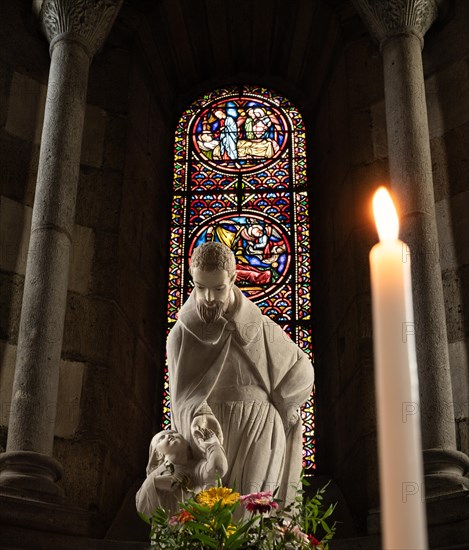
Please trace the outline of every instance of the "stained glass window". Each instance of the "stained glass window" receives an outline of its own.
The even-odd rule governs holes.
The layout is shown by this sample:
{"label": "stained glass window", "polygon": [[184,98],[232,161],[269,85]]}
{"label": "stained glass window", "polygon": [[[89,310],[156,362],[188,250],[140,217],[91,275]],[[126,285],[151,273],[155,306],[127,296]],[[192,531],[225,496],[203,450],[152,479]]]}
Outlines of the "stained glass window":
{"label": "stained glass window", "polygon": [[[173,196],[170,241],[170,257],[168,299],[168,332],[176,321],[178,311],[190,294],[191,284],[188,275],[188,261],[194,248],[204,242],[212,240],[224,243],[232,249],[237,261],[237,284],[247,296],[286,331],[312,359],[310,255],[308,200],[306,188],[306,158],[304,125],[298,110],[286,99],[264,88],[252,86],[235,86],[216,90],[196,100],[181,116],[175,135]],[[314,407],[313,395],[302,411],[304,438],[303,466],[312,472],[315,466]],[[166,372],[165,377],[163,413],[163,427],[170,426],[170,399]]]}

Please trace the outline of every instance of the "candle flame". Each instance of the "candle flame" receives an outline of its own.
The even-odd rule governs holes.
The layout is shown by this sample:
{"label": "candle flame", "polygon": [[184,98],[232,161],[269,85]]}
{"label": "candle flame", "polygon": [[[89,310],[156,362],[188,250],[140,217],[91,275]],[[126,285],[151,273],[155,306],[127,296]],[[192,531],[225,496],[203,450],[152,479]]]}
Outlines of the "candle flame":
{"label": "candle flame", "polygon": [[376,192],[373,198],[373,207],[374,215],[380,241],[396,240],[398,238],[399,224],[398,216],[391,197],[387,189],[382,186]]}

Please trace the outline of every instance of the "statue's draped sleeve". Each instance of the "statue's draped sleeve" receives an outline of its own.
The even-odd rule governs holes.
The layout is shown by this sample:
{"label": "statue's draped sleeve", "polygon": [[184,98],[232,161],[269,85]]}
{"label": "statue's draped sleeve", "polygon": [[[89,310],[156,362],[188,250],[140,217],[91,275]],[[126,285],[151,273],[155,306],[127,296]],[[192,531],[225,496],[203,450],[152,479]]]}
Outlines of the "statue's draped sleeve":
{"label": "statue's draped sleeve", "polygon": [[[226,358],[230,344],[231,334],[222,332],[226,320],[215,323],[208,328],[198,321],[190,327],[180,318],[168,336],[167,351],[171,409],[171,418],[172,428],[178,431],[188,440],[195,455],[199,456],[200,452],[194,440],[191,429],[193,421],[198,419],[206,426],[214,431],[221,441],[223,441],[222,429],[206,402],[217,380]],[[193,300],[191,296],[184,307],[192,313]],[[194,317],[190,314],[189,319]]]}

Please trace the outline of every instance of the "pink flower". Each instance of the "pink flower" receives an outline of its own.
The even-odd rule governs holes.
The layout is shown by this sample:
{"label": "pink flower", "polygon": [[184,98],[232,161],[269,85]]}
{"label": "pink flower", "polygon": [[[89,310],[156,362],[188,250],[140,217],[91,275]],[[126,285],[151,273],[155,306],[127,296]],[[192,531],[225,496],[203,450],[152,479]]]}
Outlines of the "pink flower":
{"label": "pink flower", "polygon": [[172,526],[178,524],[182,525],[188,521],[190,521],[194,519],[194,517],[188,511],[184,510],[182,510],[177,514],[173,516],[168,520],[168,524]]}
{"label": "pink flower", "polygon": [[179,524],[179,522],[177,516],[172,516],[170,519],[169,517],[168,524],[171,526]]}
{"label": "pink flower", "polygon": [[278,503],[272,499],[272,492],[268,491],[269,492],[262,492],[252,493],[240,497],[240,500],[247,510],[251,512],[264,513],[269,512],[278,508]]}
{"label": "pink flower", "polygon": [[307,534],[302,531],[298,525],[294,525],[290,530],[294,537],[300,542],[304,543],[308,543],[311,541],[310,540]]}
{"label": "pink flower", "polygon": [[[276,527],[281,536],[284,537],[288,534],[294,537],[297,541],[301,542],[303,548],[303,544],[309,545],[313,548],[316,549],[316,545],[321,544],[311,535],[309,535],[302,531],[300,527],[296,524],[292,524],[291,520],[286,520],[283,525]],[[323,546],[318,546],[317,550],[323,550]]]}

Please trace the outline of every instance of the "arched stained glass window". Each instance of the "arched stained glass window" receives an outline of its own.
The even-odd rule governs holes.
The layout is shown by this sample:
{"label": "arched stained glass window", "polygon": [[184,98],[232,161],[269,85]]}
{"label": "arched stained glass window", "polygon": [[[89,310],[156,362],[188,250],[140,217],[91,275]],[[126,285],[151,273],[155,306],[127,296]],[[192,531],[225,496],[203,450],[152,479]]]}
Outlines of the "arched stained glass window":
{"label": "arched stained glass window", "polygon": [[[304,125],[298,110],[286,99],[264,88],[252,86],[234,86],[213,91],[196,100],[182,115],[176,130],[171,232],[168,301],[168,332],[176,321],[178,311],[190,294],[191,282],[188,273],[188,261],[195,246],[210,240],[222,242],[234,251],[237,262],[237,286],[286,332],[312,357],[310,257],[308,203],[306,185],[306,158]],[[313,470],[315,449],[313,399],[302,410],[304,429],[304,468]],[[167,373],[165,377],[163,412],[163,427],[170,426],[170,404]]]}

